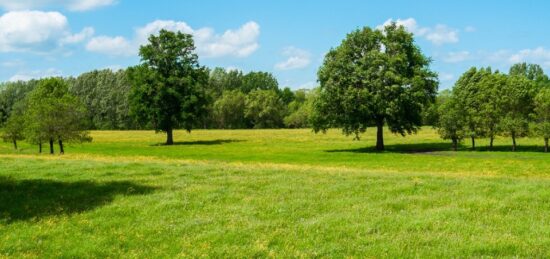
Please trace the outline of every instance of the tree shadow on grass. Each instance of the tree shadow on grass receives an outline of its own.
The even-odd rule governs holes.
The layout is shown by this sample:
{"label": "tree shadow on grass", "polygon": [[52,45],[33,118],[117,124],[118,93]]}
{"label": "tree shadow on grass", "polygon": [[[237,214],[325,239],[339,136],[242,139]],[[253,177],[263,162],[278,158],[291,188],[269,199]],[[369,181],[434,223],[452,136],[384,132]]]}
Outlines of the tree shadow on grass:
{"label": "tree shadow on grass", "polygon": [[[404,144],[400,144],[386,145],[384,151],[379,151],[373,146],[351,149],[341,149],[327,150],[324,152],[335,153],[345,152],[356,153],[393,153],[416,154],[429,153],[447,151],[452,151],[452,143],[441,142],[439,143],[426,143]],[[504,145],[495,146],[491,149],[487,146],[479,146],[472,150],[471,147],[465,144],[459,144],[458,148],[458,152],[512,152],[512,147]],[[516,152],[543,152],[544,150],[543,146],[529,145],[524,145],[522,146],[517,146]]]}
{"label": "tree shadow on grass", "polygon": [[399,144],[385,145],[385,151],[378,151],[375,146],[364,147],[360,148],[350,149],[339,149],[327,150],[324,152],[335,153],[345,152],[356,153],[412,153],[410,154],[419,153],[425,153],[443,151],[448,151],[452,150],[451,144],[447,143],[419,143],[415,144]]}
{"label": "tree shadow on grass", "polygon": [[[228,139],[217,139],[213,140],[206,140],[190,141],[174,142],[173,146],[184,145],[182,146],[190,145],[188,146],[197,145],[219,145],[223,144],[240,142],[244,142],[246,140]],[[154,144],[151,146],[171,146],[164,143],[157,143],[159,144]]]}
{"label": "tree shadow on grass", "polygon": [[4,177],[0,177],[0,222],[12,223],[18,221],[27,221],[38,220],[45,217],[60,215],[68,215],[88,211],[111,203],[117,195],[142,195],[152,192],[155,188],[136,184],[124,181],[118,182],[95,183],[90,181],[68,182],[64,182],[38,179],[24,180],[18,180]]}

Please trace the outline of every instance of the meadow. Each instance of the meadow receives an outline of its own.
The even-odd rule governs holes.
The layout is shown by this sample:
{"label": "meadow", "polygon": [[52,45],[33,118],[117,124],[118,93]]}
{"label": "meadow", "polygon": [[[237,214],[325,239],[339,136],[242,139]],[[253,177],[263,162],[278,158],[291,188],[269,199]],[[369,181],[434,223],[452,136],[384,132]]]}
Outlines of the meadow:
{"label": "meadow", "polygon": [[175,132],[175,146],[163,146],[164,135],[148,131],[93,131],[93,143],[67,145],[65,156],[37,154],[38,147],[21,143],[21,151],[14,151],[8,143],[0,144],[0,257],[42,258],[47,257],[161,257],[423,257],[550,257],[550,155],[542,152],[542,139],[520,139],[518,151],[511,153],[511,139],[497,138],[494,150],[487,151],[488,140],[477,140],[478,150],[471,150],[466,142],[454,153],[448,141],[441,140],[432,128],[424,128],[415,135],[404,137],[386,134],[386,152],[375,152],[375,131],[369,131],[358,141],[342,135],[339,130],[331,130],[326,134],[315,134],[310,130],[197,130],[189,134],[183,131]]}

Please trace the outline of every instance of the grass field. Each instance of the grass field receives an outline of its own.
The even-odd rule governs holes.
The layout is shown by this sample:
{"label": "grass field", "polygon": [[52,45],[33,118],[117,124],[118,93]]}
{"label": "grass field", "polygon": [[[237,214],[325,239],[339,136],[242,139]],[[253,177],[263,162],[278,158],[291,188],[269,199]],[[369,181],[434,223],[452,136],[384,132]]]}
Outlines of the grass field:
{"label": "grass field", "polygon": [[308,130],[199,130],[192,133],[176,132],[177,146],[161,146],[164,135],[143,131],[93,132],[94,143],[68,146],[64,156],[38,155],[36,147],[21,143],[22,150],[14,152],[9,144],[0,144],[0,257],[259,257],[501,257],[550,257],[550,154],[542,153],[542,139],[520,139],[518,152],[510,152],[510,139],[497,139],[495,151],[486,151],[486,140],[478,141],[479,149],[473,152],[466,146],[453,153],[448,142],[440,140],[432,129],[426,128],[415,135],[404,138],[386,133],[387,152],[374,152],[374,131],[369,131],[359,142],[343,136],[336,130],[317,135]]}

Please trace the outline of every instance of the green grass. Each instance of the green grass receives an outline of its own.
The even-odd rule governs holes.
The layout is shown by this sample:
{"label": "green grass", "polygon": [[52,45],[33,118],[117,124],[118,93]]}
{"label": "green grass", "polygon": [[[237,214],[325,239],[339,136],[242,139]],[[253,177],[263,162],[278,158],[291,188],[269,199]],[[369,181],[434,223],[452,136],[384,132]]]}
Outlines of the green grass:
{"label": "green grass", "polygon": [[541,140],[521,138],[519,152],[509,152],[509,139],[497,139],[496,151],[489,152],[484,149],[485,140],[479,141],[480,151],[471,151],[466,145],[458,152],[449,151],[450,144],[439,139],[433,130],[425,129],[417,135],[404,138],[386,134],[388,151],[380,153],[373,150],[374,136],[370,131],[359,141],[354,141],[335,130],[326,135],[316,135],[307,130],[256,130],[176,132],[176,146],[161,146],[163,136],[148,132],[93,132],[94,143],[68,146],[64,156],[36,155],[36,147],[21,143],[23,150],[14,152],[8,144],[0,145],[0,257],[239,257],[515,257],[550,257],[550,155],[542,153]]}

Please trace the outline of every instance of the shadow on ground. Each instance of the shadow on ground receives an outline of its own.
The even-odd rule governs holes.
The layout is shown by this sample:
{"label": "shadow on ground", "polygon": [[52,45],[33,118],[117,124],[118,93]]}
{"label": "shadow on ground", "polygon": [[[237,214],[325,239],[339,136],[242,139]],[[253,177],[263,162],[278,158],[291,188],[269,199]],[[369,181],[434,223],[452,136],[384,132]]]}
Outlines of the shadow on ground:
{"label": "shadow on ground", "polygon": [[[185,146],[186,145],[219,145],[223,144],[240,142],[244,142],[246,140],[228,139],[218,139],[214,140],[206,140],[192,141],[174,142],[173,146],[181,145]],[[164,143],[160,143],[158,144],[154,144],[151,146],[168,146]]]}
{"label": "shadow on ground", "polygon": [[[442,143],[428,143],[406,144],[385,145],[385,151],[379,151],[373,146],[351,149],[339,149],[327,150],[324,152],[335,153],[343,152],[358,153],[403,153],[407,154],[424,153],[447,151],[452,151],[452,147],[451,143],[440,142]],[[504,145],[502,146],[494,146],[492,149],[487,146],[482,146],[478,147],[474,150],[469,146],[464,144],[460,144],[457,152],[512,152],[512,147]],[[543,152],[544,150],[543,146],[529,145],[524,146],[517,146],[516,152]]]}
{"label": "shadow on ground", "polygon": [[61,182],[57,181],[36,179],[30,180],[18,180],[4,177],[0,177],[0,222],[4,222],[11,223],[17,221],[38,220],[44,217],[59,215],[68,215],[88,211],[111,203],[117,195],[142,195],[152,192],[155,188],[136,184],[129,182],[115,182],[97,183],[88,181],[70,182]]}

